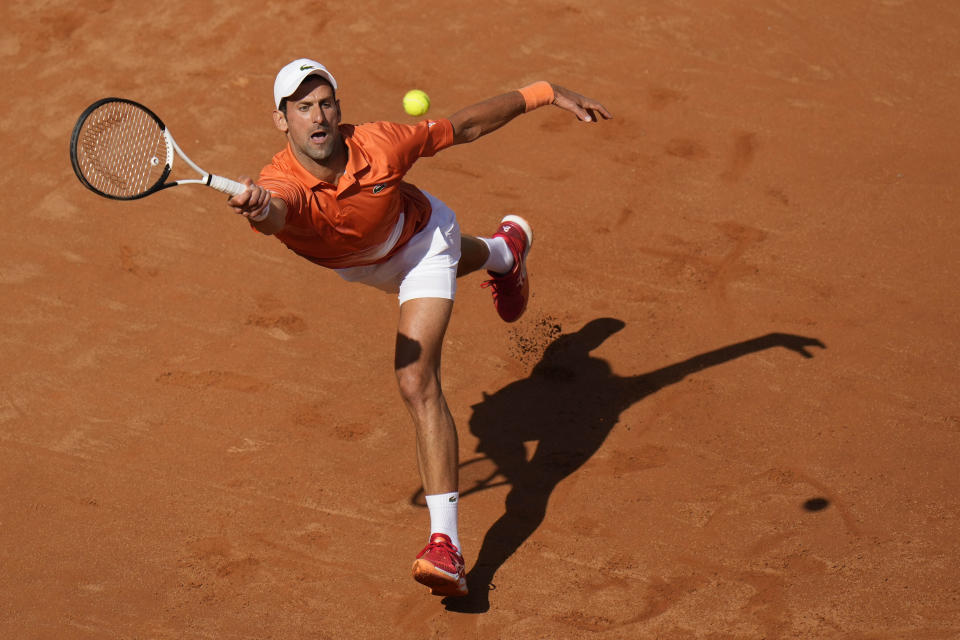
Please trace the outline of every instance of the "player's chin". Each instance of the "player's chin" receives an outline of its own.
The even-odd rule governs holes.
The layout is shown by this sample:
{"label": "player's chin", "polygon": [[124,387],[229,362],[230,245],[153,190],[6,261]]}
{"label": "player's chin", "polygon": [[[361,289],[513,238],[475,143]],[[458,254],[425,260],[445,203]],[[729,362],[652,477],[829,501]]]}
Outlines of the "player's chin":
{"label": "player's chin", "polygon": [[333,153],[333,147],[331,144],[315,145],[310,144],[306,150],[306,155],[316,162],[322,162],[330,158]]}

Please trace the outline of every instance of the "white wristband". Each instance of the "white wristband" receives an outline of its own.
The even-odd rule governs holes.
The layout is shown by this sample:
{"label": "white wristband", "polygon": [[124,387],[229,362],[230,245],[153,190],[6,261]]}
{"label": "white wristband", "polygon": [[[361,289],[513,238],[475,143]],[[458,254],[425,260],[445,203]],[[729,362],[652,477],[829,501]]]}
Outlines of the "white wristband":
{"label": "white wristband", "polygon": [[260,222],[264,220],[269,216],[270,210],[270,203],[268,202],[261,212],[255,216],[248,217],[249,220],[253,222]]}

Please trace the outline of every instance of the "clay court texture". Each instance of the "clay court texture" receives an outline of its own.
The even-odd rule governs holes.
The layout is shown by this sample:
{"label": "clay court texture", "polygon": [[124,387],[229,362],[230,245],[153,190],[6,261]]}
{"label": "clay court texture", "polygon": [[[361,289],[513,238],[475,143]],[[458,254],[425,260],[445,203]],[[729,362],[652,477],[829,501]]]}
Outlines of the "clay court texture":
{"label": "clay court texture", "polygon": [[[38,0],[3,3],[0,51],[3,214],[0,222],[0,637],[9,639],[684,638],[948,639],[960,637],[960,396],[958,167],[960,163],[960,7],[949,0],[742,1],[726,0],[435,3],[353,2],[138,2]],[[463,280],[445,345],[444,386],[461,435],[461,531],[473,595],[462,602],[435,599],[409,577],[410,564],[428,536],[410,426],[392,371],[397,311],[393,296],[346,283],[249,229],[210,188],[183,186],[133,202],[107,201],[82,188],[72,173],[66,148],[75,119],[94,100],[114,94],[150,105],[200,166],[229,176],[254,175],[284,143],[271,121],[273,77],[283,64],[302,55],[322,60],[337,76],[345,121],[416,121],[402,111],[402,94],[417,87],[431,95],[431,118],[543,78],[601,100],[616,119],[589,126],[554,108],[538,109],[488,137],[420,161],[407,178],[452,205],[466,233],[490,234],[504,213],[524,215],[537,233],[529,264],[533,293],[527,315],[514,326],[499,322],[479,274]]]}

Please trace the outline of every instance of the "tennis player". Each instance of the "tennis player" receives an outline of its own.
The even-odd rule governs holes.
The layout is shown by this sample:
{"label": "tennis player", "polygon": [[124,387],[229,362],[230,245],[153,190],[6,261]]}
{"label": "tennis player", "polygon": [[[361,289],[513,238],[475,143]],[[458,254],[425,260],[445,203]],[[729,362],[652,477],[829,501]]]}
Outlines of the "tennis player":
{"label": "tennis player", "polygon": [[242,177],[249,190],[227,201],[236,213],[247,218],[258,231],[274,236],[299,255],[348,279],[399,295],[399,315],[395,365],[400,392],[415,425],[418,462],[430,517],[429,541],[416,557],[412,575],[438,596],[463,596],[467,594],[463,557],[458,532],[458,437],[441,388],[440,371],[442,343],[452,310],[458,277],[484,268],[491,277],[482,284],[491,290],[496,311],[505,322],[515,322],[525,311],[530,289],[525,262],[534,238],[529,223],[517,215],[506,215],[491,238],[462,235],[455,213],[433,195],[402,180],[418,158],[429,157],[450,146],[470,142],[497,129],[523,113],[551,104],[570,112],[585,123],[613,117],[600,103],[545,80],[483,101],[440,119],[428,119],[414,125],[379,122],[355,125],[343,123],[335,78],[320,62],[298,58],[279,70],[274,83],[274,125],[285,135],[287,144],[261,172],[257,182]]}

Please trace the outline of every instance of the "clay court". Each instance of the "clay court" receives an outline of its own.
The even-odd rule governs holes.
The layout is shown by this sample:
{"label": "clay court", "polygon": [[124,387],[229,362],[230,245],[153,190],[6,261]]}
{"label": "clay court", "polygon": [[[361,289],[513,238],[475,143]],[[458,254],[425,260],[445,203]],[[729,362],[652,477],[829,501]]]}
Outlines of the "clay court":
{"label": "clay court", "polygon": [[[960,127],[960,7],[945,0],[852,0],[836,3],[717,0],[441,3],[191,2],[38,1],[5,3],[0,36],[3,212],[0,227],[0,637],[12,639],[301,639],[380,638],[948,639],[960,637],[960,297]],[[226,176],[254,175],[285,142],[271,123],[273,74],[291,58],[319,58],[338,76],[344,121],[416,121],[401,110],[402,93],[417,86],[431,95],[431,118],[543,78],[603,101],[615,119],[590,126],[546,107],[487,137],[420,161],[407,179],[449,203],[467,233],[490,234],[505,212],[526,216],[537,234],[529,264],[533,293],[526,316],[513,326],[499,321],[477,274],[462,280],[445,346],[444,387],[461,435],[461,532],[472,593],[466,600],[438,600],[410,578],[410,564],[427,537],[411,424],[396,389],[392,363],[398,305],[391,295],[347,284],[237,220],[216,191],[187,185],[132,202],[107,201],[84,189],[71,172],[67,142],[80,111],[102,96],[130,97],[156,110],[194,161]]]}

